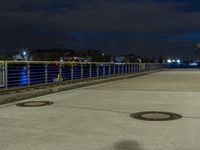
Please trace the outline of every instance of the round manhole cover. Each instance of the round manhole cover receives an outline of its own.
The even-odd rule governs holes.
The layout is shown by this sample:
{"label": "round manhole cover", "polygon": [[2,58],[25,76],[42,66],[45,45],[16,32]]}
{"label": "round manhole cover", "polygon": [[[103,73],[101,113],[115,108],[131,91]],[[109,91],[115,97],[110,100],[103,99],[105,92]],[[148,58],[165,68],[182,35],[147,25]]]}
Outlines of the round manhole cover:
{"label": "round manhole cover", "polygon": [[16,106],[25,107],[38,107],[42,106],[51,105],[53,104],[53,102],[45,101],[27,101],[29,102],[25,102],[16,104]]}
{"label": "round manhole cover", "polygon": [[151,111],[146,111],[148,112],[141,112],[135,113],[130,115],[130,117],[141,120],[152,121],[163,121],[174,120],[182,118],[182,116],[178,114],[169,112],[152,111]]}

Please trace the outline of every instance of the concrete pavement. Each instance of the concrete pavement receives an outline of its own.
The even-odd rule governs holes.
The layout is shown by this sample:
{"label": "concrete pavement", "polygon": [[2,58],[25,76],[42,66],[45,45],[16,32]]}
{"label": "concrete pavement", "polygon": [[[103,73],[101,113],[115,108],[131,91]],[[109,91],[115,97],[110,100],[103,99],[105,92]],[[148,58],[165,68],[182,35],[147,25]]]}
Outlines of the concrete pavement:
{"label": "concrete pavement", "polygon": [[[42,107],[18,107],[14,104],[0,105],[0,150],[91,150],[200,150],[200,75],[200,71],[194,70],[189,71],[185,70],[169,70],[143,76],[87,87],[29,99],[24,101],[51,101],[55,104]],[[171,121],[147,121],[137,120],[129,117],[130,113],[140,112],[141,111],[165,111],[177,113],[183,116],[182,119]]]}

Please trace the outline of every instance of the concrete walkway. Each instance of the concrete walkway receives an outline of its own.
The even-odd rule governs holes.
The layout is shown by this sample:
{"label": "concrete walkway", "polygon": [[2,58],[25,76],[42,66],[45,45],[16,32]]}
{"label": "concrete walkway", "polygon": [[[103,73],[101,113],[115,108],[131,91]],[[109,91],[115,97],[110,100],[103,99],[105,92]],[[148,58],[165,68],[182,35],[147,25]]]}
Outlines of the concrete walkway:
{"label": "concrete walkway", "polygon": [[[0,105],[0,150],[200,150],[200,71],[175,70],[171,71],[165,71],[138,77],[77,89],[40,97],[27,100],[26,101],[51,101],[55,104],[42,107],[18,107],[14,104]],[[171,121],[147,121],[137,120],[129,117],[130,113],[140,112],[141,111],[165,111],[177,113],[183,116],[182,119]]]}

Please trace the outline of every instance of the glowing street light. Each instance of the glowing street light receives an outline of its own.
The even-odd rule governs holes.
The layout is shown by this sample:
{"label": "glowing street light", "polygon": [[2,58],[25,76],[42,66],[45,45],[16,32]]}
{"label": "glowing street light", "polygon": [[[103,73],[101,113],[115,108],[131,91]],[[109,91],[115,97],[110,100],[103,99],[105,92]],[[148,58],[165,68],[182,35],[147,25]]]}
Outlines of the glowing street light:
{"label": "glowing street light", "polygon": [[24,60],[28,60],[28,49],[23,48],[22,51],[21,51],[24,58]]}
{"label": "glowing street light", "polygon": [[24,57],[27,53],[26,51],[23,51],[23,52]]}
{"label": "glowing street light", "polygon": [[181,62],[181,60],[177,59],[176,62],[180,64]]}
{"label": "glowing street light", "polygon": [[168,63],[172,63],[172,60],[170,59],[167,60]]}

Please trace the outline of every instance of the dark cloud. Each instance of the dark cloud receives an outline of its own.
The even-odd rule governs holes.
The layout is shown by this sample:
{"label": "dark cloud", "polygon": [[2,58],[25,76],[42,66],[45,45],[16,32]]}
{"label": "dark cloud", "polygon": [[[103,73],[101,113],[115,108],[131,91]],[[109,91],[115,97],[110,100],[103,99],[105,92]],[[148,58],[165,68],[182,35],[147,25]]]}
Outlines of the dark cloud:
{"label": "dark cloud", "polygon": [[[24,25],[31,24],[48,25],[48,28],[52,30],[77,31],[114,31],[157,32],[165,32],[192,31],[200,28],[200,21],[198,21],[198,17],[200,14],[200,9],[196,6],[198,6],[199,2],[193,1],[183,1],[163,0],[161,1],[155,0],[103,0],[99,1],[95,0],[87,0],[83,1],[77,0],[59,0],[61,1],[33,0],[28,1],[20,0],[16,0],[12,2],[10,1],[2,2],[0,18],[4,19],[7,18],[7,22],[11,23]],[[18,24],[15,20],[19,20]]]}
{"label": "dark cloud", "polygon": [[87,48],[96,48],[105,49],[111,53],[139,53],[149,55],[156,55],[160,54],[171,55],[176,55],[180,54],[184,56],[192,56],[194,52],[191,52],[199,38],[200,23],[199,18],[200,14],[199,1],[195,0],[100,0],[61,0],[57,1],[53,0],[2,0],[0,7],[0,34],[0,49],[19,47],[21,45],[26,45],[30,47],[34,43],[41,43],[36,47],[67,47],[80,49]]}

